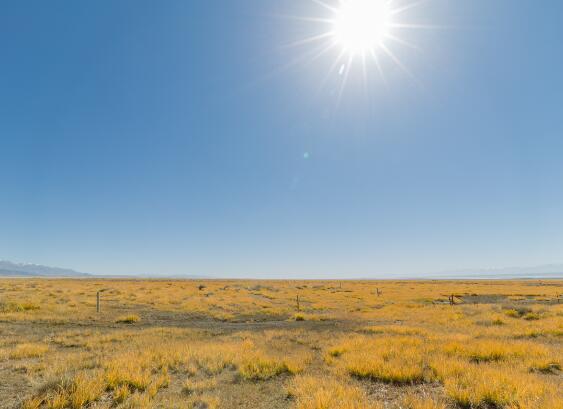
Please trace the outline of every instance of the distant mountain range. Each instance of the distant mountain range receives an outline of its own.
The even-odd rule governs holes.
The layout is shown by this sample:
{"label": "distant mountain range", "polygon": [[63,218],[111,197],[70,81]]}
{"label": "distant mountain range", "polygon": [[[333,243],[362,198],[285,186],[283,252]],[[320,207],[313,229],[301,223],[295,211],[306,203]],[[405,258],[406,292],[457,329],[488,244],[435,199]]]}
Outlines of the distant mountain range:
{"label": "distant mountain range", "polygon": [[87,277],[91,275],[79,272],[69,269],[33,264],[23,263],[15,263],[4,260],[0,260],[0,277],[8,277],[6,276],[15,277]]}
{"label": "distant mountain range", "polygon": [[[546,279],[563,278],[563,264],[549,264],[532,267],[488,268],[449,270],[441,272],[426,274],[378,274],[371,277],[364,277],[364,279],[466,279]],[[189,279],[203,279],[212,277],[189,275],[173,275],[165,276],[154,274],[103,275],[98,275],[83,273],[70,269],[26,263],[15,263],[0,259],[0,277],[83,277],[130,278]]]}

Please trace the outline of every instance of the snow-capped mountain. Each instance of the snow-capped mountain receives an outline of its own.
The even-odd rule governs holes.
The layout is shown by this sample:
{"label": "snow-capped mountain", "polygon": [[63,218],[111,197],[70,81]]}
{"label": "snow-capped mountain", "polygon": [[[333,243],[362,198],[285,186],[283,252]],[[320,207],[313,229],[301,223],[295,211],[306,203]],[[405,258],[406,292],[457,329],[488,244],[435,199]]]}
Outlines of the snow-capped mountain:
{"label": "snow-capped mountain", "polygon": [[4,260],[0,260],[0,276],[23,276],[30,277],[34,276],[45,277],[83,277],[88,276],[88,274],[82,273],[69,269],[33,264],[23,263],[15,263]]}

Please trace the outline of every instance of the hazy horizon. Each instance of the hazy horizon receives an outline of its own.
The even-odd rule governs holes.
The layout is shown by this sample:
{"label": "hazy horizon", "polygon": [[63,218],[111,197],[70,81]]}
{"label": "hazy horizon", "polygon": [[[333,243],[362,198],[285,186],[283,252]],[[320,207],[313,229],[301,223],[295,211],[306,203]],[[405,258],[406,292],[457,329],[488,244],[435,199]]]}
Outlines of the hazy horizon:
{"label": "hazy horizon", "polygon": [[465,269],[461,268],[455,270],[426,272],[416,274],[412,273],[374,272],[363,274],[330,274],[302,275],[289,272],[279,275],[270,276],[266,274],[248,275],[226,275],[219,272],[214,274],[198,274],[194,272],[186,272],[178,274],[166,274],[155,272],[131,272],[117,274],[79,271],[67,266],[47,266],[36,263],[14,262],[7,260],[0,259],[0,276],[11,277],[4,273],[9,270],[10,265],[23,269],[19,271],[39,271],[38,275],[30,275],[30,277],[67,277],[75,274],[79,277],[126,278],[168,279],[235,279],[282,280],[286,279],[294,280],[391,280],[430,279],[434,280],[485,279],[526,279],[530,278],[541,279],[563,279],[563,263],[523,267],[498,267]]}

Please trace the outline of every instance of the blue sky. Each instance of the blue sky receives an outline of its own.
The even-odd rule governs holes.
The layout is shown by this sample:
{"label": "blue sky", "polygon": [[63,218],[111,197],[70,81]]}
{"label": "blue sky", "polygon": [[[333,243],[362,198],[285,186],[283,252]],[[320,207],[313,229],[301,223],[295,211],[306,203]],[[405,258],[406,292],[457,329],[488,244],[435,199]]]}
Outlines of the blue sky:
{"label": "blue sky", "polygon": [[410,71],[412,78],[389,59],[383,59],[385,82],[372,66],[366,83],[356,69],[341,92],[339,70],[329,72],[336,55],[332,51],[314,60],[307,58],[313,46],[286,46],[319,29],[314,23],[285,17],[323,15],[323,8],[306,0],[173,1],[99,0],[94,2],[5,0],[0,9],[0,185],[0,258],[69,267],[85,272],[106,273],[202,274],[235,277],[361,277],[389,274],[421,274],[452,269],[555,263],[563,262],[563,51],[561,47],[563,4],[559,1],[459,1],[431,0],[407,12],[407,21],[441,28],[405,31],[404,36],[420,50],[393,43],[393,51]]}

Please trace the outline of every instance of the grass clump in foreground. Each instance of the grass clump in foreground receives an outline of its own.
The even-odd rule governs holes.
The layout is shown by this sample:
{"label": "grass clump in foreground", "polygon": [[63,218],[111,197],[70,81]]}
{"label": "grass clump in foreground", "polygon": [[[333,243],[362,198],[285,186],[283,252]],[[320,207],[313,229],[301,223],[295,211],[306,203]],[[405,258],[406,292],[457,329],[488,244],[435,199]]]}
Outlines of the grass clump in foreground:
{"label": "grass clump in foreground", "polygon": [[237,365],[239,373],[244,379],[253,380],[267,380],[282,374],[294,375],[301,372],[308,363],[310,359],[310,355],[299,355],[292,357],[284,357],[270,356],[261,352],[247,352]]}
{"label": "grass clump in foreground", "polygon": [[361,388],[349,385],[345,379],[336,379],[324,377],[306,376],[297,376],[290,384],[288,388],[288,395],[295,400],[295,408],[301,409],[383,409],[383,405],[376,403],[370,403],[365,393]]}
{"label": "grass clump in foreground", "polygon": [[97,372],[93,374],[79,373],[72,379],[67,378],[63,378],[58,382],[50,386],[42,397],[35,397],[24,402],[23,407],[31,407],[38,403],[38,409],[43,403],[47,409],[81,409],[85,407],[89,404],[98,400],[105,390],[105,384],[100,373]]}
{"label": "grass clump in foreground", "polygon": [[254,356],[245,358],[239,367],[239,372],[244,379],[253,380],[266,380],[284,373],[290,373],[290,370],[286,364],[286,363],[281,360],[267,357],[256,354]]}
{"label": "grass clump in foreground", "polygon": [[444,385],[446,393],[459,405],[464,408],[483,407],[490,406],[500,408],[520,408],[533,401],[546,393],[546,385],[526,375],[517,375],[507,370],[505,371],[481,366],[468,366],[463,373],[459,373],[445,379]]}
{"label": "grass clump in foreground", "polygon": [[510,365],[484,364],[469,363],[455,359],[446,359],[432,364],[438,377],[443,384],[446,395],[462,408],[491,408],[522,409],[554,409],[561,406],[552,406],[554,402],[559,400],[557,389],[556,385],[520,370],[517,366]]}
{"label": "grass clump in foreground", "polygon": [[352,338],[328,350],[328,362],[334,363],[338,368],[342,369],[354,377],[395,384],[409,384],[420,383],[429,379],[430,375],[425,363],[425,348],[420,340],[408,337],[378,338],[361,336]]}

